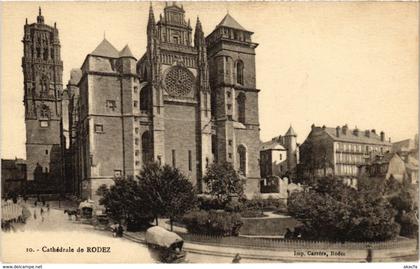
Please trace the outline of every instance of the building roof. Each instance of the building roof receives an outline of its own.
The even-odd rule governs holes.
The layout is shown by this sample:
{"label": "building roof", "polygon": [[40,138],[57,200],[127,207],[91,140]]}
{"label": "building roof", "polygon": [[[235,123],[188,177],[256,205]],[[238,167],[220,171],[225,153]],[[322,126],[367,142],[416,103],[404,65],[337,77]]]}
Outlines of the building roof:
{"label": "building roof", "polygon": [[24,159],[20,159],[16,158],[17,159],[1,159],[1,163],[2,169],[6,169],[15,168],[16,166],[17,165],[22,164],[26,164],[26,161]]}
{"label": "building roof", "polygon": [[224,27],[231,28],[239,30],[246,31],[248,32],[248,30],[247,30],[243,27],[228,13],[217,26],[218,27]]}
{"label": "building roof", "polygon": [[297,136],[297,135],[293,128],[292,127],[291,125],[290,127],[286,133],[285,136]]}
{"label": "building roof", "polygon": [[103,40],[96,48],[91,54],[90,52],[91,55],[107,57],[113,58],[117,58],[119,57],[119,53],[117,49],[105,38]]}
{"label": "building roof", "polygon": [[132,53],[128,45],[128,43],[119,53],[119,57],[130,57],[135,58]]}
{"label": "building roof", "polygon": [[392,143],[393,151],[397,152],[402,151],[409,151],[416,148],[414,147],[416,147],[414,139],[407,139],[403,140]]}
{"label": "building roof", "polygon": [[392,144],[387,141],[381,141],[381,136],[375,133],[377,132],[373,132],[369,130],[369,137],[367,136],[366,135],[364,130],[358,130],[358,135],[354,134],[356,129],[347,129],[346,134],[344,134],[342,126],[339,131],[339,136],[337,136],[337,132],[336,128],[326,127],[322,127],[323,130],[335,141],[349,142],[358,143],[372,144],[385,145],[389,146]]}
{"label": "building roof", "polygon": [[277,140],[269,140],[271,141],[263,142],[261,145],[260,150],[286,150],[284,146],[280,144]]}

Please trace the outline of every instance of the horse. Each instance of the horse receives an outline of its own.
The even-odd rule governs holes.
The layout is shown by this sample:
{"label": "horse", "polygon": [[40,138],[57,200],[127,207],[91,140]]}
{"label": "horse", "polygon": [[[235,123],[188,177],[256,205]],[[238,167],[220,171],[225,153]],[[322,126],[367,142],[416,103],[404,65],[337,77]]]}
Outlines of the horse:
{"label": "horse", "polygon": [[75,216],[76,221],[78,218],[78,212],[79,211],[75,210],[66,209],[65,211],[64,209],[64,214],[66,214],[67,212],[69,219],[72,219],[72,216]]}

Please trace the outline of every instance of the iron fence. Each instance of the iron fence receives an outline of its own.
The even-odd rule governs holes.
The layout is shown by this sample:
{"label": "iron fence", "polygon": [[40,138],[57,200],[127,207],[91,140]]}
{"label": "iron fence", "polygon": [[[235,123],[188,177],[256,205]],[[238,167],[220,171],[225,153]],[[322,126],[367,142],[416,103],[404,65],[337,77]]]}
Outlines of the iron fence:
{"label": "iron fence", "polygon": [[389,249],[416,248],[418,242],[414,239],[404,239],[380,242],[348,242],[340,243],[336,242],[320,241],[293,240],[262,238],[232,237],[228,237],[197,234],[181,234],[184,240],[196,243],[200,243],[220,245],[231,246],[239,246],[256,248],[291,249],[316,249],[339,250],[349,250],[378,249]]}

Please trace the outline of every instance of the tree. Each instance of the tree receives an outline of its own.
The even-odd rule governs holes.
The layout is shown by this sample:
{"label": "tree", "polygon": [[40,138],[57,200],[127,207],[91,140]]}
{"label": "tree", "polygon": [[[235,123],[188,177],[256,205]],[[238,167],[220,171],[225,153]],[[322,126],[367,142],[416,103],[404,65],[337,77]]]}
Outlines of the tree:
{"label": "tree", "polygon": [[394,219],[396,212],[387,199],[375,189],[366,189],[356,190],[344,184],[338,179],[330,177],[317,180],[304,191],[292,193],[288,201],[288,213],[304,224],[304,232],[303,236],[308,239],[340,241],[380,241],[395,238],[399,232],[399,226]]}
{"label": "tree", "polygon": [[139,195],[144,202],[148,204],[151,209],[150,211],[156,219],[163,216],[169,217],[172,231],[173,228],[173,220],[181,216],[196,206],[196,202],[197,200],[194,188],[190,181],[181,173],[179,169],[167,165],[161,166],[157,163],[151,163],[143,167],[143,169],[138,177],[139,191]]}
{"label": "tree", "polygon": [[321,170],[325,178],[329,172],[333,173],[333,164],[329,155],[328,154],[328,150],[326,145],[321,143],[317,143],[315,140],[309,139],[302,144],[299,150],[300,152],[300,163],[298,166],[298,172],[297,170],[299,180],[295,182],[306,183],[311,184],[316,178],[315,174],[316,176]]}
{"label": "tree", "polygon": [[244,195],[244,185],[245,181],[234,169],[231,163],[225,162],[220,164],[214,163],[209,166],[203,180],[207,187],[208,191],[211,195],[216,197],[220,202],[224,204],[230,201],[232,196],[236,196],[241,199]]}
{"label": "tree", "polygon": [[101,196],[99,203],[105,206],[108,215],[113,219],[117,221],[126,220],[128,224],[136,226],[147,226],[153,216],[150,212],[151,210],[150,206],[139,194],[140,192],[138,183],[134,180],[132,176],[129,176],[114,180],[114,184],[109,187],[105,185],[101,185],[96,192],[97,195]]}

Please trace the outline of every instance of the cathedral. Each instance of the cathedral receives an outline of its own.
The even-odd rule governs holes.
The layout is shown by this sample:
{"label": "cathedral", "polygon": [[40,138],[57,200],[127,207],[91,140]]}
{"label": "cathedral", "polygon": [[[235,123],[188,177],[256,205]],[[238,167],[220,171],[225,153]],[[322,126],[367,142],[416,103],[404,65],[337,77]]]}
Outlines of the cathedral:
{"label": "cathedral", "polygon": [[246,194],[251,196],[259,191],[260,173],[259,160],[260,140],[259,136],[258,93],[255,75],[255,50],[258,45],[251,40],[253,33],[240,25],[231,15],[227,14],[209,35],[205,36],[198,17],[193,29],[182,5],[174,3],[166,5],[161,16],[157,20],[150,5],[146,32],[147,38],[147,50],[138,60],[132,53],[128,45],[118,51],[106,38],[85,58],[80,68],[72,69],[67,87],[63,89],[58,30],[45,24],[40,12],[36,23],[25,26],[23,68],[25,76],[25,97],[27,141],[28,179],[34,180],[35,170],[41,167],[42,173],[59,180],[66,190],[84,199],[97,199],[96,191],[101,184],[111,185],[115,177],[138,175],[144,164],[153,161],[179,168],[191,181],[199,191],[205,190],[202,180],[208,166],[214,162],[230,162],[246,179]]}

